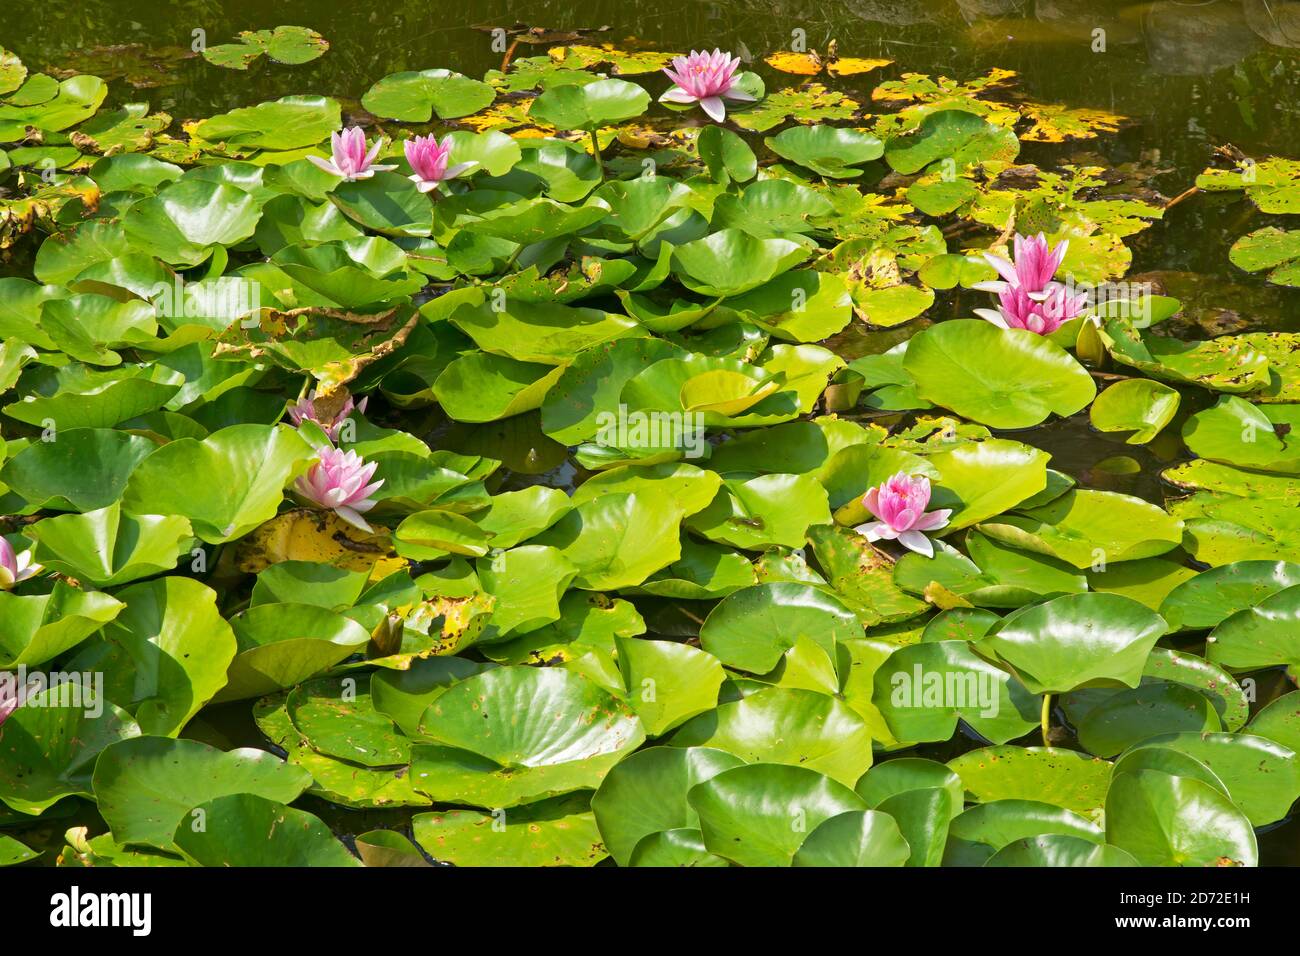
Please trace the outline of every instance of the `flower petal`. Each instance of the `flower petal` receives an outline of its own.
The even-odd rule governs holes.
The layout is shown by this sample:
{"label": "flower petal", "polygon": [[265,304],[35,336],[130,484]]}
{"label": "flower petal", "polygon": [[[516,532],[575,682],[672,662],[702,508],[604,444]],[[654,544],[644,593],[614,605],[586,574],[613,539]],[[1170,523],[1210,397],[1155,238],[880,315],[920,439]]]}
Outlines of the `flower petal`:
{"label": "flower petal", "polygon": [[720,96],[709,96],[699,101],[700,105],[708,116],[716,122],[723,122],[725,119],[725,106]]}
{"label": "flower petal", "polygon": [[695,102],[697,98],[686,91],[679,86],[674,86],[660,96],[660,102],[666,102],[680,104],[689,104]]}
{"label": "flower petal", "polygon": [[1001,328],[1005,329],[1009,327],[1005,318],[1000,311],[991,309],[973,309],[974,313],[981,318]]}
{"label": "flower petal", "polygon": [[910,550],[929,558],[933,558],[934,550],[932,542],[923,534],[917,531],[907,531],[898,536],[899,543]]}

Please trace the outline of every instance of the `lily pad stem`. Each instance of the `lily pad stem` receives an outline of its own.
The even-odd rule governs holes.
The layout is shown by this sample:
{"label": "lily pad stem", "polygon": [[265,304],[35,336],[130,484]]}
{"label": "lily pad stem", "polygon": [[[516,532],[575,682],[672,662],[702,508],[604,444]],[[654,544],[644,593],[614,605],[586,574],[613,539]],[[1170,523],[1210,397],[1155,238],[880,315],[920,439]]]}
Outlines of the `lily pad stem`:
{"label": "lily pad stem", "polygon": [[1050,737],[1050,719],[1052,694],[1044,694],[1041,713],[1041,729],[1043,744],[1046,748],[1051,748]]}

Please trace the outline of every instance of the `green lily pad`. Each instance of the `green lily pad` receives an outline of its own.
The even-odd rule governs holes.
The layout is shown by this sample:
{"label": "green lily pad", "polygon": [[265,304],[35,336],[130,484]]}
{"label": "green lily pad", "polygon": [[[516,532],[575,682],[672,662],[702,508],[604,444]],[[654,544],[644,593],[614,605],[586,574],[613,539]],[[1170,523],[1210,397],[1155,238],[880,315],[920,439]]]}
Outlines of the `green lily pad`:
{"label": "green lily pad", "polygon": [[1161,383],[1140,379],[1130,379],[1113,384],[1098,395],[1090,410],[1090,419],[1095,427],[1104,432],[1134,432],[1125,439],[1128,444],[1144,444],[1151,441],[1173,418],[1178,409],[1179,397],[1177,391]]}
{"label": "green lily pad", "polygon": [[238,42],[205,47],[201,52],[204,58],[215,65],[236,70],[247,70],[250,65],[264,54],[277,63],[296,65],[314,61],[328,51],[330,43],[315,31],[301,26],[277,26],[273,30],[241,31],[238,35]]}
{"label": "green lily pad", "polygon": [[254,706],[254,716],[258,727],[271,743],[285,751],[287,762],[309,774],[312,780],[310,794],[345,807],[363,809],[411,806],[427,807],[432,801],[412,788],[410,766],[376,768],[366,767],[322,754],[312,749],[294,726],[288,714],[284,694],[261,699]]}
{"label": "green lily pad", "polygon": [[181,555],[188,552],[193,539],[189,522],[184,517],[155,515],[123,515],[117,503],[104,508],[80,514],[70,514],[46,519],[29,528],[26,535],[36,542],[35,557],[44,566],[101,587],[109,587],[174,569]]}
{"label": "green lily pad", "polygon": [[708,508],[687,518],[686,524],[692,530],[712,540],[747,550],[761,550],[774,545],[792,548],[801,547],[814,527],[830,524],[831,518],[825,490],[813,476],[773,474],[746,479],[735,476],[724,478],[724,485]]}
{"label": "green lily pad", "polygon": [[1078,490],[1069,492],[1043,506],[981,523],[979,529],[989,537],[1012,546],[1058,558],[1078,568],[1103,567],[1113,562],[1137,560],[1162,554],[1181,544],[1184,523],[1157,506],[1137,498],[1112,492]]}
{"label": "green lily pad", "polygon": [[877,137],[861,131],[820,125],[790,127],[774,137],[767,137],[764,142],[777,154],[829,178],[854,178],[861,174],[860,166],[884,155],[884,145]]}
{"label": "green lily pad", "polygon": [[623,80],[609,79],[578,85],[560,85],[546,90],[533,101],[529,109],[529,116],[563,130],[582,130],[593,131],[599,127],[611,125],[641,115],[649,105],[649,96],[640,86]]}
{"label": "green lily pad", "polygon": [[1055,748],[1000,746],[971,751],[949,761],[948,766],[960,776],[969,794],[977,801],[983,803],[1006,800],[1038,800],[1066,810],[1085,813],[1101,807],[1106,798],[1112,768],[1108,762],[1072,751]]}
{"label": "green lily pad", "polygon": [[293,686],[329,668],[363,649],[370,639],[367,631],[352,619],[320,607],[295,604],[267,604],[250,608],[231,618],[230,622],[238,642],[238,653],[230,665],[227,683],[218,698],[224,701],[255,697]]}
{"label": "green lily pad", "polygon": [[701,748],[653,747],[628,757],[609,772],[590,803],[609,854],[622,866],[632,861],[634,851],[644,840],[657,833],[698,828],[699,817],[686,796],[692,787],[722,772],[742,765],[741,759],[723,751]]}
{"label": "green lily pad", "polygon": [[871,735],[864,721],[851,708],[830,696],[810,690],[777,688],[756,692],[739,701],[721,704],[716,710],[698,717],[677,730],[670,742],[673,746],[702,746],[731,752],[746,762],[784,764],[812,769],[848,786],[856,783],[871,764]]}
{"label": "green lily pad", "polygon": [[1078,813],[1036,800],[1011,798],[994,800],[971,807],[953,819],[943,861],[945,866],[983,866],[997,851],[1020,840],[1051,835],[1069,836],[1098,845],[1103,843],[1105,838],[1100,828]]}
{"label": "green lily pad", "polygon": [[498,309],[492,301],[476,305],[464,304],[451,315],[450,321],[485,350],[524,362],[564,365],[576,353],[629,335],[640,334],[637,323],[627,317],[590,308],[579,308],[553,303],[508,302],[505,309]]}
{"label": "green lily pad", "polygon": [[20,596],[8,591],[0,591],[0,667],[15,669],[21,666],[35,667],[76,646],[119,614],[123,607],[121,602],[101,592],[86,592],[70,586],[59,580],[49,594]]}
{"label": "green lily pad", "polygon": [[754,764],[726,770],[691,788],[687,798],[699,818],[705,845],[709,851],[744,866],[790,866],[802,843],[825,821],[848,811],[864,811],[868,809],[854,791],[810,769],[771,764]]}
{"label": "green lily pad", "polygon": [[485,83],[445,69],[393,73],[376,82],[362,97],[362,105],[376,115],[405,122],[428,123],[436,113],[439,119],[451,119],[475,113],[492,103],[496,93]]}
{"label": "green lily pad", "polygon": [[696,828],[679,828],[650,834],[638,843],[628,863],[631,867],[709,867],[724,868],[732,866],[728,861],[708,852],[703,839],[703,834]]}
{"label": "green lily pad", "polygon": [[590,797],[585,794],[570,794],[519,807],[487,813],[463,810],[418,815],[411,820],[416,840],[432,858],[460,866],[592,866],[607,855],[593,815],[588,808]]}
{"label": "green lily pad", "polygon": [[[1296,624],[1300,619],[1300,586],[1289,586],[1264,597],[1257,605],[1234,612],[1217,624],[1207,640],[1207,656],[1215,663],[1235,669],[1247,670],[1284,664],[1291,667],[1300,663],[1300,655],[1295,646],[1294,636]],[[1263,562],[1242,562],[1257,565]]]}
{"label": "green lily pad", "polygon": [[88,512],[109,506],[120,497],[134,468],[158,446],[141,436],[110,429],[75,428],[60,432],[57,441],[33,443],[5,463],[0,472],[0,479],[13,491],[43,510],[58,510]]}
{"label": "green lily pad", "polygon": [[224,752],[197,741],[147,736],[122,740],[104,749],[96,763],[93,782],[99,809],[118,842],[143,844],[164,849],[172,847],[179,827],[195,820],[192,809],[220,797],[245,794],[283,803],[294,801],[312,781],[308,773],[254,748]]}
{"label": "green lily pad", "polygon": [[1257,713],[1251,720],[1247,729],[1253,735],[1271,740],[1293,750],[1300,745],[1300,691],[1294,691],[1274,700]]}
{"label": "green lily pad", "polygon": [[757,674],[766,673],[776,666],[782,656],[802,635],[810,638],[832,655],[837,641],[862,637],[862,627],[856,615],[832,595],[821,589],[794,582],[773,582],[734,592],[717,605],[700,628],[701,647],[729,666]]}
{"label": "green lily pad", "polygon": [[511,807],[540,798],[598,786],[610,769],[644,740],[645,733],[633,711],[590,681],[566,670],[502,666],[463,680],[434,699],[421,721],[422,736],[441,742],[437,745],[418,745],[413,749],[412,784],[437,801],[491,807]]}
{"label": "green lily pad", "polygon": [[1159,734],[1184,731],[1213,733],[1220,730],[1220,721],[1210,700],[1194,690],[1175,684],[1152,683],[1116,693],[1088,711],[1077,727],[1077,735],[1081,745],[1091,753],[1104,757],[1113,757],[1129,747]]}
{"label": "green lily pad", "polygon": [[1228,256],[1232,263],[1248,272],[1257,272],[1269,270],[1268,281],[1274,284],[1285,286],[1300,286],[1300,231],[1266,227],[1244,236],[1233,244]]}
{"label": "green lily pad", "polygon": [[522,362],[489,353],[473,352],[457,358],[448,364],[434,383],[432,391],[450,418],[464,422],[491,422],[538,408],[564,371],[564,367]]}
{"label": "green lily pad", "polygon": [[884,152],[885,159],[895,171],[906,174],[915,173],[934,163],[946,160],[952,163],[954,172],[972,165],[993,161],[1010,162],[1019,154],[1019,143],[1013,131],[990,123],[976,114],[960,109],[948,109],[928,114],[913,133],[890,140]]}
{"label": "green lily pad", "polygon": [[0,784],[0,801],[19,813],[37,815],[68,796],[95,797],[98,791],[92,785],[92,774],[99,752],[116,741],[139,736],[140,728],[125,711],[96,696],[92,687],[88,698],[82,685],[66,685],[34,695],[6,719],[0,741],[0,768],[4,773],[4,782]]}
{"label": "green lily pad", "polygon": [[1149,770],[1119,773],[1112,782],[1106,803],[1106,841],[1131,854],[1140,864],[1148,866],[1179,866],[1258,865],[1257,841],[1249,820],[1227,797],[1200,780]]}
{"label": "green lily pad", "polygon": [[0,867],[15,865],[37,859],[40,854],[9,836],[0,835]]}
{"label": "green lily pad", "polygon": [[317,752],[368,767],[405,765],[410,763],[410,743],[396,728],[391,720],[373,708],[368,677],[323,678],[300,685],[289,693],[285,704],[294,726]]}
{"label": "green lily pad", "polygon": [[1127,851],[1107,844],[1097,844],[1085,839],[1064,834],[1047,834],[1042,836],[1029,837],[1009,843],[991,857],[985,866],[1002,867],[1134,867],[1141,865]]}
{"label": "green lily pad", "polygon": [[1190,416],[1183,427],[1183,438],[1190,450],[1203,458],[1237,466],[1285,474],[1300,475],[1300,449],[1287,440],[1291,431],[1300,421],[1295,405],[1257,406],[1235,396],[1223,396],[1216,405]]}
{"label": "green lily pad", "polygon": [[1020,607],[1041,599],[1069,593],[1080,593],[1088,589],[1088,579],[1057,560],[1007,548],[996,541],[973,531],[965,537],[970,558],[940,542],[932,559],[908,553],[895,564],[894,582],[906,591],[923,596],[934,583],[978,607]]}
{"label": "green lily pad", "polygon": [[799,243],[783,238],[756,238],[739,229],[729,228],[677,246],[673,253],[673,270],[687,287],[700,294],[710,296],[734,296],[757,288],[807,258],[810,250]]}
{"label": "green lily pad", "polygon": [[[274,516],[284,494],[284,488],[292,474],[310,454],[310,447],[297,433],[283,427],[247,424],[227,427],[201,440],[186,438],[168,443],[139,464],[129,480],[123,496],[123,510],[136,515],[178,515],[188,518],[196,535],[208,542],[219,543],[240,537]],[[210,476],[221,476],[219,481],[210,480]]]}
{"label": "green lily pad", "polygon": [[830,817],[818,825],[794,854],[791,865],[798,867],[887,867],[904,865],[910,853],[910,848],[893,817],[885,813],[872,810],[852,810]]}
{"label": "green lily pad", "polygon": [[193,134],[205,141],[224,144],[233,149],[295,150],[320,143],[341,127],[340,105],[334,99],[318,96],[287,96],[278,100],[265,102],[253,107],[241,108],[203,120],[194,127]]}
{"label": "green lily pad", "polygon": [[393,237],[413,237],[428,236],[434,227],[432,209],[426,198],[407,177],[388,171],[381,171],[366,179],[340,183],[330,194],[330,201],[350,219],[362,227]]}
{"label": "green lily pad", "polygon": [[[91,660],[106,673],[106,692],[132,709],[142,734],[173,737],[225,686],[227,670],[237,650],[235,635],[217,610],[217,593],[200,582],[182,577],[171,577],[135,584],[116,593],[126,606],[104,631],[105,657]],[[92,662],[78,659],[79,666]]]}
{"label": "green lily pad", "polygon": [[561,617],[560,598],[579,573],[579,567],[557,548],[537,545],[527,545],[496,554],[489,558],[481,558],[476,564],[476,571],[484,590],[496,598],[497,603],[490,622],[493,629],[493,638],[535,630]]}
{"label": "green lily pad", "polygon": [[[725,678],[721,662],[710,654],[684,644],[633,637],[614,636],[619,668],[628,692],[628,700],[640,719],[648,736],[656,737],[717,706],[719,689]],[[681,734],[690,735],[684,728]]]}
{"label": "green lily pad", "polygon": [[1082,366],[1052,342],[1027,330],[1000,328],[979,320],[958,320],[937,325],[911,338],[902,367],[917,382],[918,396],[994,428],[1020,428],[1039,424],[1055,413],[1065,418],[1086,406],[1097,392],[1091,377]]}
{"label": "green lily pad", "polygon": [[133,205],[124,218],[123,226],[126,237],[134,247],[172,264],[188,267],[201,264],[214,254],[214,248],[231,246],[251,237],[256,229],[261,213],[255,197],[237,187],[214,182],[192,180],[178,182],[166,187],[156,195]]}
{"label": "green lily pad", "polygon": [[640,584],[651,574],[680,559],[679,525],[683,514],[671,498],[657,497],[646,491],[603,495],[580,503],[551,527],[533,539],[533,544],[555,547],[579,569],[573,586],[590,590],[608,590]]}
{"label": "green lily pad", "polygon": [[875,670],[873,702],[883,716],[895,740],[909,742],[945,740],[952,736],[960,719],[984,737],[1000,744],[1024,735],[1037,724],[1039,700],[1007,672],[977,656],[964,641],[925,642],[898,649]]}
{"label": "green lily pad", "polygon": [[1092,681],[1107,679],[1135,688],[1141,678],[1144,664],[1156,641],[1168,630],[1165,621],[1156,613],[1132,599],[1115,594],[1091,593],[1066,595],[1022,611],[979,642],[978,647],[1009,664],[1033,693],[1063,693]]}
{"label": "green lily pad", "polygon": [[186,858],[201,866],[299,867],[355,867],[363,865],[337,839],[326,824],[313,815],[254,793],[237,793],[210,799],[190,811],[191,819],[200,814],[203,822],[201,828],[192,820],[182,820],[174,834],[174,844]]}

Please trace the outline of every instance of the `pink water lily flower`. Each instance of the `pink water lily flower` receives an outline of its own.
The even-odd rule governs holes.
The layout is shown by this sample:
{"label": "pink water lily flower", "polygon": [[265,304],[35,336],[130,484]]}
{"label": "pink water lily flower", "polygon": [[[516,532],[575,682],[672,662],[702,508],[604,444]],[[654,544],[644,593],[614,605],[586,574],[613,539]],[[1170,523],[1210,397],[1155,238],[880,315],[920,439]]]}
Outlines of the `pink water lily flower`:
{"label": "pink water lily flower", "polygon": [[8,541],[0,536],[0,590],[9,590],[17,584],[37,574],[42,570],[42,566],[32,562],[32,552],[28,550],[18,555]]}
{"label": "pink water lily flower", "polygon": [[756,98],[735,85],[735,72],[741,61],[715,48],[712,53],[693,50],[689,55],[673,58],[672,66],[662,71],[676,84],[660,97],[660,101],[681,104],[699,103],[709,117],[718,122],[725,120],[725,106],[722,99],[751,102]]}
{"label": "pink water lily flower", "polygon": [[975,314],[1003,328],[1025,329],[1040,335],[1050,335],[1070,320],[1082,314],[1087,304],[1087,293],[1071,294],[1065,286],[1058,283],[1051,283],[1037,298],[1022,287],[1005,286],[999,293],[999,309],[974,309]]}
{"label": "pink water lily flower", "polygon": [[430,192],[441,182],[452,179],[476,165],[475,160],[448,167],[453,142],[449,134],[439,143],[435,136],[431,134],[423,137],[415,137],[404,141],[405,156],[414,173],[410,178],[421,192]]}
{"label": "pink water lily flower", "polygon": [[879,520],[858,526],[854,530],[863,535],[870,541],[895,540],[910,550],[928,557],[934,557],[933,545],[924,532],[939,530],[947,526],[952,509],[942,509],[927,513],[925,509],[931,498],[930,480],[924,476],[913,476],[899,472],[880,485],[869,490],[862,498],[864,507]]}
{"label": "pink water lily flower", "polygon": [[379,463],[367,463],[355,452],[345,452],[331,446],[324,446],[318,450],[318,458],[305,475],[297,479],[294,487],[301,495],[324,509],[333,510],[345,521],[367,532],[373,531],[361,515],[377,503],[369,497],[384,484],[383,480],[369,483]]}
{"label": "pink water lily flower", "polygon": [[0,674],[0,726],[6,721],[19,706],[21,702],[16,680],[13,675]]}
{"label": "pink water lily flower", "polygon": [[367,140],[362,129],[356,126],[331,134],[332,160],[325,160],[315,156],[308,156],[307,159],[320,168],[349,181],[371,178],[376,172],[395,169],[394,165],[372,165],[384,143],[381,137],[367,152]]}
{"label": "pink water lily flower", "polygon": [[300,398],[297,403],[289,407],[288,414],[294,426],[300,426],[303,421],[311,421],[321,427],[333,442],[337,442],[344,425],[354,410],[360,413],[365,411],[369,397],[364,397],[359,403],[355,403],[350,395],[343,406],[332,418],[326,419],[316,406],[316,390],[312,390],[307,398]]}
{"label": "pink water lily flower", "polygon": [[1018,234],[1013,239],[1013,259],[1009,260],[986,252],[984,257],[1003,279],[974,284],[973,288],[1000,294],[1007,287],[1022,289],[1033,298],[1038,298],[1053,285],[1052,279],[1063,260],[1068,248],[1068,240],[1059,241],[1054,248],[1050,246],[1042,232],[1029,238]]}

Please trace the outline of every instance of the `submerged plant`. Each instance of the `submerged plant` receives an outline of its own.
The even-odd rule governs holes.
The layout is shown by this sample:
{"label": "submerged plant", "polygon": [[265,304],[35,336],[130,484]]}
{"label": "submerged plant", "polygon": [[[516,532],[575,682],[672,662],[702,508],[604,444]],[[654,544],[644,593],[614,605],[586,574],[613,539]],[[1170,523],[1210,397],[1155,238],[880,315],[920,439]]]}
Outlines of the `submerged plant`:
{"label": "submerged plant", "polygon": [[725,119],[726,109],[724,100],[728,99],[739,102],[753,102],[756,98],[736,85],[735,74],[741,60],[715,48],[714,52],[693,51],[687,56],[675,57],[671,66],[662,70],[676,84],[660,97],[660,101],[684,105],[698,103],[708,116],[719,123]]}
{"label": "submerged plant", "polygon": [[375,462],[367,463],[354,451],[345,451],[331,446],[324,446],[318,450],[317,459],[295,483],[295,489],[303,496],[321,508],[335,511],[343,520],[368,533],[373,530],[361,515],[374,507],[375,501],[369,497],[384,484],[384,480],[370,482],[378,466]]}
{"label": "submerged plant", "polygon": [[853,529],[870,541],[895,540],[910,550],[928,557],[934,557],[933,545],[925,533],[942,529],[947,526],[952,510],[944,509],[926,512],[931,496],[930,480],[924,476],[915,476],[900,472],[894,475],[880,485],[867,491],[862,500],[863,505],[878,520],[859,525]]}

